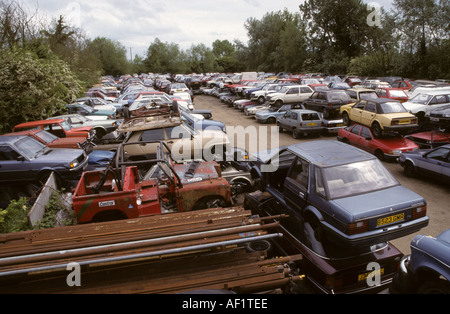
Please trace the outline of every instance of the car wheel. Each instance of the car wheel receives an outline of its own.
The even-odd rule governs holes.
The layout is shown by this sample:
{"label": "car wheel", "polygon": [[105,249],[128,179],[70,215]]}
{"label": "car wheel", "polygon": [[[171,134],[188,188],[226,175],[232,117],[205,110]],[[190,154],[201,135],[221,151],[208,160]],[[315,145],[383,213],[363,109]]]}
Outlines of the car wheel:
{"label": "car wheel", "polygon": [[418,292],[420,294],[449,294],[450,292],[450,284],[448,281],[441,279],[437,278],[439,279],[431,280],[427,281],[420,286]]}
{"label": "car wheel", "polygon": [[375,155],[379,160],[383,161],[385,158],[385,157],[384,153],[380,150],[377,149],[374,154],[375,154]]}
{"label": "car wheel", "polygon": [[322,245],[317,236],[317,230],[315,230],[311,223],[305,221],[304,226],[304,231],[306,238],[307,241],[312,250],[318,254],[322,256],[326,256],[325,251]]}
{"label": "car wheel", "polygon": [[265,102],[265,98],[262,96],[261,95],[258,99],[258,103],[263,104]]}
{"label": "car wheel", "polygon": [[276,119],[273,117],[271,117],[267,119],[267,123],[270,124],[276,123]]}
{"label": "car wheel", "polygon": [[371,130],[372,128],[372,132],[375,138],[381,138],[382,136],[382,130],[380,125],[376,122],[372,125]]}
{"label": "car wheel", "polygon": [[280,124],[279,126],[279,133],[283,133],[284,129],[283,128]]}
{"label": "car wheel", "polygon": [[298,139],[299,138],[299,134],[296,128],[293,128],[292,132],[292,136],[294,139]]}
{"label": "car wheel", "polygon": [[351,122],[351,121],[349,117],[348,113],[344,112],[342,115],[343,121],[345,125],[350,126]]}
{"label": "car wheel", "polygon": [[404,172],[406,176],[411,178],[416,176],[416,170],[414,165],[410,162],[406,162],[405,166],[404,167]]}

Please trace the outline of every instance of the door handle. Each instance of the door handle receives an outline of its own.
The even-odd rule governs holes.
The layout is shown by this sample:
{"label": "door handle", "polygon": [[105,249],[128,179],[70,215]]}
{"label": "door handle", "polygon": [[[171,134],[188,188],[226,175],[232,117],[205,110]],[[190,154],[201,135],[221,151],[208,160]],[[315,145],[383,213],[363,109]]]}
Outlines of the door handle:
{"label": "door handle", "polygon": [[299,192],[298,195],[303,198],[304,198],[305,194],[303,192]]}

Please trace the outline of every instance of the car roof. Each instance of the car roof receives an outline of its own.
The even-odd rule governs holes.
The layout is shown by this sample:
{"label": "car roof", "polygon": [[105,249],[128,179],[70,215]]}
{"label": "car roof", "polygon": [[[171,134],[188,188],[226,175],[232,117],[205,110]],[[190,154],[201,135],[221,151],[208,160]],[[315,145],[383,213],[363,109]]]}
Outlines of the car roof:
{"label": "car roof", "polygon": [[363,100],[376,103],[379,104],[385,103],[388,102],[397,102],[401,103],[400,102],[399,100],[383,97],[379,97],[381,98],[377,98],[368,100],[362,99]]}
{"label": "car roof", "polygon": [[0,136],[0,143],[9,143],[13,144],[14,143],[19,139],[24,137],[28,137],[25,135],[4,135]]}
{"label": "car roof", "polygon": [[322,168],[353,163],[361,161],[372,160],[376,158],[375,156],[353,146],[333,140],[318,140],[316,141],[305,142],[292,145],[286,148],[297,155],[301,156],[316,165]]}
{"label": "car roof", "polygon": [[45,125],[56,123],[60,123],[65,121],[65,119],[52,119],[48,120],[43,120],[31,121],[19,124],[14,127],[15,128],[26,127],[39,126],[44,124]]}
{"label": "car roof", "polygon": [[313,110],[303,109],[291,109],[293,110],[288,110],[292,112],[303,113],[317,113],[318,115],[318,112]]}

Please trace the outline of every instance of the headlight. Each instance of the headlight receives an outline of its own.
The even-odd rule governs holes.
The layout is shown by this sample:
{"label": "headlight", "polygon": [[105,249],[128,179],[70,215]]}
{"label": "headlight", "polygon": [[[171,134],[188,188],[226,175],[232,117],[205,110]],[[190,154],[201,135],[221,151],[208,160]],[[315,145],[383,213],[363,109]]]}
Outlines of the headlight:
{"label": "headlight", "polygon": [[74,168],[75,167],[79,165],[77,164],[79,164],[77,160],[72,160],[74,161],[70,162],[70,168]]}

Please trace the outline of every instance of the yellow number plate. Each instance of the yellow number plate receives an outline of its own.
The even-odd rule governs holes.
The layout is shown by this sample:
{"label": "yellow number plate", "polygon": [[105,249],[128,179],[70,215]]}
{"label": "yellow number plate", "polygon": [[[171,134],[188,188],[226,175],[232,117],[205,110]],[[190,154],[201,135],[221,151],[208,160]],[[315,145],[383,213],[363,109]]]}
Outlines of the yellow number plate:
{"label": "yellow number plate", "polygon": [[308,123],[307,126],[315,126],[318,124],[316,123]]}
{"label": "yellow number plate", "polygon": [[410,124],[411,122],[411,120],[409,119],[405,119],[403,120],[399,120],[399,124]]}
{"label": "yellow number plate", "polygon": [[405,219],[405,215],[406,214],[402,213],[400,214],[399,214],[383,218],[378,219],[377,222],[377,227],[380,226],[388,224],[397,222]]}
{"label": "yellow number plate", "polygon": [[374,273],[371,275],[376,276],[376,275],[380,276],[384,274],[384,268],[380,268],[380,269],[372,271],[373,272],[366,272],[358,275],[358,281],[362,281],[366,280],[371,273]]}

